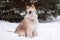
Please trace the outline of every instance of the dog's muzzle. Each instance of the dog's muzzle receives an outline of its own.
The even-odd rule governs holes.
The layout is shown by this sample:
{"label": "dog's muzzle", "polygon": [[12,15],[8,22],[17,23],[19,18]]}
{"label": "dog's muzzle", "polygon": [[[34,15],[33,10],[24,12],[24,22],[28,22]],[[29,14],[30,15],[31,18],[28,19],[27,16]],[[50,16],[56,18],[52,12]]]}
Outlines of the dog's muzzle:
{"label": "dog's muzzle", "polygon": [[31,12],[33,11],[29,11],[29,14],[33,13]]}

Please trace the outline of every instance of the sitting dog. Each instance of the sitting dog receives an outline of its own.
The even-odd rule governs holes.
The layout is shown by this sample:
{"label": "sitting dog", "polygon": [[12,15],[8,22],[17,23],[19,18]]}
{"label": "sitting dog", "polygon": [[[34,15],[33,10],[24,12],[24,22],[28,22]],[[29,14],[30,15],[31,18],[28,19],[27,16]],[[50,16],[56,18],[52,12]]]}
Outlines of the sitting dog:
{"label": "sitting dog", "polygon": [[31,37],[31,38],[37,35],[36,31],[36,27],[38,26],[36,26],[38,22],[38,15],[36,14],[36,10],[34,5],[31,6],[31,7],[28,5],[26,5],[27,13],[24,18],[24,19],[18,26],[15,31],[15,33],[16,33],[20,36],[22,36]]}

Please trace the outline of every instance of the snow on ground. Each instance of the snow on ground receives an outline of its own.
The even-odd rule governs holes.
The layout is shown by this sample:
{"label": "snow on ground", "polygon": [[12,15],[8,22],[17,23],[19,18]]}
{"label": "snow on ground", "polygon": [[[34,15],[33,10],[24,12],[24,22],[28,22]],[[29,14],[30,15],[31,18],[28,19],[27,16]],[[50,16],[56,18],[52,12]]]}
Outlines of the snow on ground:
{"label": "snow on ground", "polygon": [[[14,32],[14,31],[18,25],[20,23],[13,23],[2,21],[0,19],[0,40],[60,40],[60,16],[58,16],[56,22],[44,23],[40,23],[36,26],[39,26],[37,28],[38,36],[37,36],[33,38],[24,37],[20,36],[20,37],[15,33]],[[8,32],[8,31],[12,31],[13,32]]]}

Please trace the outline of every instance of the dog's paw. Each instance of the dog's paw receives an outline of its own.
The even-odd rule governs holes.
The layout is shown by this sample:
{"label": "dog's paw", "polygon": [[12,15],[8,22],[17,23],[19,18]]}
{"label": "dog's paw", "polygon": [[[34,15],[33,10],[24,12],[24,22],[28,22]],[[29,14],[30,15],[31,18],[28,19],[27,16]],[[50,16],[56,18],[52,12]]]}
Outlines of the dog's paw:
{"label": "dog's paw", "polygon": [[29,35],[26,37],[33,38],[33,35]]}
{"label": "dog's paw", "polygon": [[37,36],[37,32],[33,32],[33,37]]}

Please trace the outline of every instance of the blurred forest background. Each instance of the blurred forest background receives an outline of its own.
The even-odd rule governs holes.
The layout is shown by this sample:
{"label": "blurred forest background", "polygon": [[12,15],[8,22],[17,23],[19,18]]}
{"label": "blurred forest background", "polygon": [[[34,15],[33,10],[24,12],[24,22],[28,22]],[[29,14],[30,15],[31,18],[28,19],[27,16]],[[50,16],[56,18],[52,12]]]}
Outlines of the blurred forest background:
{"label": "blurred forest background", "polygon": [[26,13],[25,5],[28,4],[34,3],[36,7],[39,21],[41,20],[45,21],[43,20],[55,20],[58,15],[60,15],[60,0],[0,0],[0,20],[3,20],[11,22],[20,22],[25,18],[23,17],[27,14]]}

